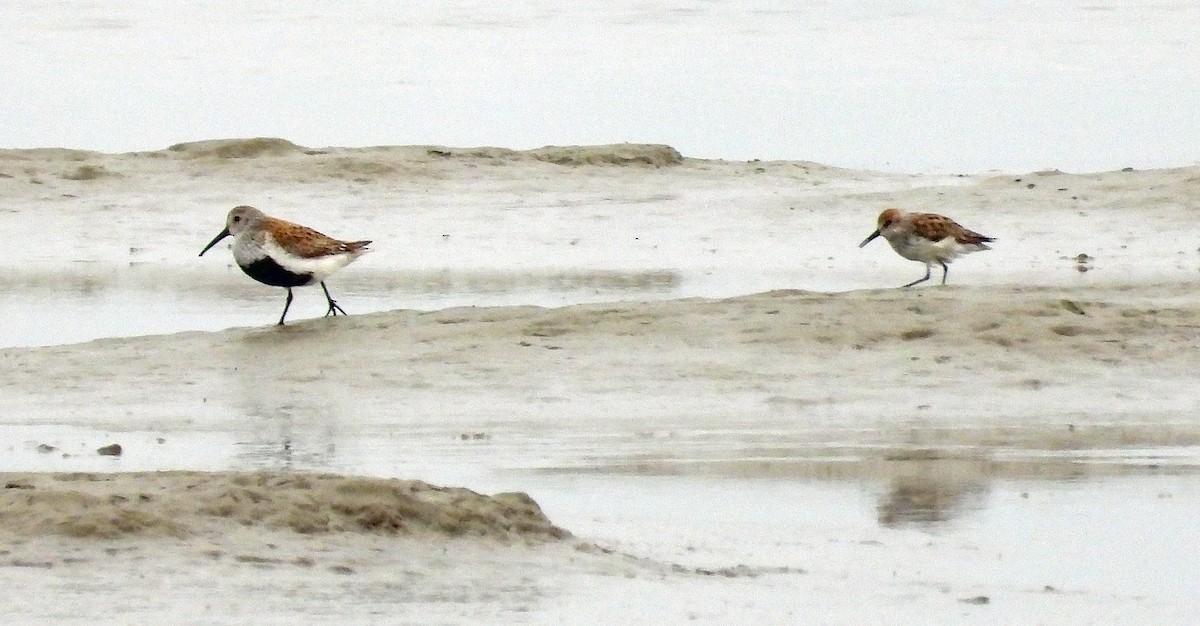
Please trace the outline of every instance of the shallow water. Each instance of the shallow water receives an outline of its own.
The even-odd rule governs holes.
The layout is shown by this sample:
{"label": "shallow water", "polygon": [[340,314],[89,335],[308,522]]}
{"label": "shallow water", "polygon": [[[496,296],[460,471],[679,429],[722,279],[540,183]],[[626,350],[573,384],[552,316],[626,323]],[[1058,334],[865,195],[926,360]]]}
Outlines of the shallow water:
{"label": "shallow water", "polygon": [[844,166],[907,172],[1060,169],[1080,171],[1193,164],[1200,131],[1194,111],[1200,99],[1193,63],[1200,55],[1195,2],[1142,0],[1118,3],[930,0],[901,6],[870,0],[800,3],[782,0],[682,4],[675,2],[480,3],[474,0],[446,0],[401,7],[373,3],[308,0],[257,4],[160,2],[59,3],[11,2],[0,8],[7,46],[3,83],[26,86],[0,94],[0,107],[11,121],[0,132],[4,147],[59,146],[114,151],[157,149],[200,137],[281,136],[309,146],[414,144],[534,146],[632,141],[670,143],[689,156],[746,159],[807,159]]}
{"label": "shallow water", "polygon": [[[511,623],[691,621],[707,615],[716,622],[751,613],[763,623],[917,620],[933,611],[944,621],[1089,622],[1099,609],[1109,622],[1178,621],[1188,617],[1200,579],[1182,547],[1200,544],[1193,513],[1200,504],[1200,446],[1176,445],[1064,450],[1018,443],[1011,447],[972,445],[954,429],[936,432],[908,423],[912,444],[863,444],[872,436],[860,427],[830,435],[793,422],[812,411],[752,412],[726,423],[641,424],[635,415],[557,424],[551,399],[536,400],[538,418],[449,416],[402,396],[385,414],[358,415],[345,407],[324,406],[319,384],[312,396],[255,405],[255,396],[271,389],[235,386],[226,397],[204,399],[214,418],[154,429],[153,404],[104,427],[65,426],[54,409],[0,426],[9,444],[0,457],[0,470],[69,472],[150,471],[162,469],[311,471],[412,478],[489,493],[517,490],[530,494],[555,524],[616,553],[680,568],[733,572],[710,581],[648,569],[622,574],[545,573],[498,553],[500,582],[467,584],[418,562],[386,574],[417,577],[402,584],[373,583],[364,572],[353,577],[269,566],[269,583],[251,565],[235,566],[218,585],[204,572],[230,564],[198,566],[177,555],[160,555],[123,568],[119,562],[38,569],[0,566],[0,579],[66,595],[70,599],[56,608],[25,607],[23,617],[51,621],[173,614],[186,620],[214,603],[224,608],[207,615],[212,622],[266,621],[336,609],[340,623],[372,623],[381,614],[460,621],[464,611],[483,621]],[[98,457],[96,447],[121,443],[122,457]],[[145,588],[147,566],[172,585]],[[472,402],[442,391],[436,403]],[[110,609],[87,608],[110,598],[120,598]],[[454,547],[443,560],[461,556]]]}
{"label": "shallow water", "polygon": [[[11,321],[0,329],[0,347],[61,345],[108,337],[127,337],[198,330],[213,331],[237,327],[269,326],[277,321],[285,302],[286,291],[255,284],[245,277],[244,283],[218,292],[209,288],[201,291],[184,284],[147,284],[163,275],[161,271],[126,270],[102,282],[90,281],[85,285],[62,287],[35,287],[9,292],[0,303],[0,317]],[[381,289],[377,283],[339,277],[328,284],[331,294],[350,315],[401,309],[428,311],[465,306],[503,306],[526,305],[553,307],[580,303],[671,298],[682,292],[677,276],[669,272],[580,272],[485,276],[447,272],[431,281],[429,275],[417,275],[398,289],[393,285]],[[319,287],[297,289],[286,319],[291,322],[325,315],[327,305]],[[387,280],[406,283],[403,270],[397,269]]]}
{"label": "shallow water", "polygon": [[[170,469],[293,469],[387,476],[416,476],[436,484],[465,485],[482,492],[520,490],[531,494],[552,521],[607,549],[679,568],[733,569],[737,577],[709,589],[688,578],[654,583],[662,574],[628,574],[620,579],[563,577],[550,586],[536,577],[505,592],[478,588],[448,589],[434,578],[420,599],[415,581],[404,590],[330,581],[318,598],[346,623],[368,623],[381,612],[409,616],[416,601],[430,603],[424,614],[451,598],[477,615],[497,613],[487,621],[550,623],[577,616],[585,605],[591,617],[611,622],[686,618],[735,602],[769,622],[917,618],[932,598],[941,618],[1027,621],[1061,614],[1060,623],[1080,622],[1079,603],[1105,607],[1106,622],[1138,622],[1148,614],[1171,621],[1188,616],[1200,578],[1186,549],[1200,541],[1193,513],[1200,505],[1200,447],[1051,452],[956,450],[992,459],[1001,469],[982,474],[959,459],[884,462],[850,452],[835,457],[836,471],[778,471],[797,458],[754,456],[753,471],[727,475],[684,463],[665,473],[643,474],[628,468],[645,454],[608,458],[614,464],[543,470],[587,450],[605,450],[603,440],[542,439],[535,434],[453,437],[420,429],[389,429],[358,436],[343,434],[328,425],[303,427],[279,420],[237,432],[104,432],[40,425],[5,432],[21,443],[9,447],[0,470],[107,471]],[[212,586],[175,569],[180,565],[166,558],[155,565],[177,585],[147,596],[123,593],[119,611],[138,615],[164,602],[184,613],[214,600]],[[105,591],[102,585],[76,585],[65,571],[62,587],[79,604]],[[275,598],[314,573],[294,580],[278,570],[276,582],[259,590]],[[97,457],[90,448],[116,440],[127,446],[121,458]],[[137,582],[121,578],[143,570],[114,569],[105,579],[111,588]],[[309,612],[316,595],[282,611]],[[55,444],[54,452],[37,452],[37,441]],[[79,609],[65,608],[57,616],[76,619]],[[906,458],[904,449],[892,449],[892,457]],[[731,449],[728,461],[746,460]]]}
{"label": "shallow water", "polygon": [[[1200,530],[1187,518],[1200,502],[1200,486],[1193,475],[1147,474],[1122,478],[1045,481],[999,479],[973,484],[956,498],[942,498],[936,512],[914,506],[897,518],[894,509],[897,487],[886,480],[861,482],[770,480],[718,480],[681,477],[642,477],[615,481],[599,477],[556,478],[532,491],[547,513],[585,535],[637,552],[680,560],[679,546],[690,546],[682,560],[692,565],[710,565],[730,547],[759,564],[842,570],[853,580],[872,568],[898,568],[902,577],[930,584],[977,584],[985,595],[1041,592],[1051,586],[1055,593],[1099,592],[1113,597],[1155,599],[1170,604],[1194,594],[1200,575],[1179,549],[1200,541]],[[811,562],[815,552],[838,559],[837,564]],[[828,551],[827,542],[842,547]]]}
{"label": "shallow water", "polygon": [[[381,268],[378,262],[368,271],[345,270],[329,282],[330,293],[350,315],[401,309],[431,311],[457,307],[525,306],[560,307],[588,303],[731,297],[779,289],[801,289],[831,293],[920,277],[921,266],[876,254],[855,264],[833,263],[797,253],[795,263],[777,267],[744,267],[613,269],[594,268],[535,270],[413,272],[403,267]],[[101,278],[63,270],[53,280],[34,279],[6,292],[0,303],[0,347],[65,345],[102,338],[271,326],[283,310],[285,291],[257,284],[232,269],[215,285],[203,285],[193,281],[212,281],[214,277],[189,270],[176,279],[160,268],[115,270]],[[1035,276],[1037,284],[1070,287],[1193,278],[1197,273],[1188,263],[1176,267],[1150,266],[1132,270],[1107,270],[1084,275],[1065,262]],[[1008,284],[1018,279],[1013,268],[975,256],[966,270],[955,270],[976,284]],[[286,319],[292,322],[324,316],[327,306],[319,287],[298,288]],[[886,277],[873,277],[862,268],[883,261],[893,269]],[[825,265],[818,270],[809,269],[816,263]]]}

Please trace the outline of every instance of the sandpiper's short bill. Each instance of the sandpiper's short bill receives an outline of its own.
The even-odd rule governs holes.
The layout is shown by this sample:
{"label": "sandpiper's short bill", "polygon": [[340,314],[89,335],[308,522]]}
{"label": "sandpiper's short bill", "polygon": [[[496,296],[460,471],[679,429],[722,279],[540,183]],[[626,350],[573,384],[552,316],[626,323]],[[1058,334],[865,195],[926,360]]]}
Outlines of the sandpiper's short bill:
{"label": "sandpiper's short bill", "polygon": [[932,264],[937,263],[943,268],[942,285],[946,284],[949,263],[956,257],[973,252],[991,249],[987,244],[995,239],[966,229],[951,219],[941,215],[929,213],[909,213],[896,208],[885,209],[878,217],[877,229],[860,244],[860,248],[882,235],[897,253],[904,258],[925,263],[925,276],[902,286],[909,287],[930,279]]}
{"label": "sandpiper's short bill", "polygon": [[282,326],[293,298],[292,287],[320,284],[325,294],[329,307],[326,315],[346,314],[332,298],[324,282],[328,277],[369,251],[370,241],[342,241],[331,238],[310,228],[266,215],[256,208],[242,205],[234,208],[228,214],[225,228],[200,252],[200,256],[228,236],[234,236],[232,250],[236,263],[248,276],[263,284],[287,288],[287,296],[284,309],[277,323]]}

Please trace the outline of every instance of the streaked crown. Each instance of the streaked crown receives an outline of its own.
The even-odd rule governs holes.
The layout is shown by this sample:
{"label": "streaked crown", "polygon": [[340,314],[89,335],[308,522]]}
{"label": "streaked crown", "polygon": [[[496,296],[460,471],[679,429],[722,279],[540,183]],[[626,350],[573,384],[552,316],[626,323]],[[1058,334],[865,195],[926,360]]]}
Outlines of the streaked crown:
{"label": "streaked crown", "polygon": [[904,213],[901,209],[895,208],[888,208],[881,212],[877,220],[877,226],[881,229],[885,228],[892,222],[900,218]]}

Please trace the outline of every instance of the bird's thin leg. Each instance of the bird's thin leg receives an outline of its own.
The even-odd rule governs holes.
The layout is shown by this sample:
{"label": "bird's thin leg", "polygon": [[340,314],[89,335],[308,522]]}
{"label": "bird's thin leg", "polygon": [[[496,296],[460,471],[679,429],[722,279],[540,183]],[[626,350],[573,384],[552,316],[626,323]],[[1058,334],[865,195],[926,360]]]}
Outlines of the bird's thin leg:
{"label": "bird's thin leg", "polygon": [[943,274],[942,285],[945,285],[948,273],[948,266],[943,262],[939,262],[943,269]]}
{"label": "bird's thin leg", "polygon": [[345,311],[341,309],[331,297],[327,288],[324,282],[320,282],[326,296],[329,308],[325,316],[333,315],[335,316],[339,313],[346,315]]}
{"label": "bird's thin leg", "polygon": [[909,283],[902,286],[901,288],[910,287],[912,286],[930,279],[931,276],[929,264],[926,264],[926,271],[925,275],[921,278]]}
{"label": "bird's thin leg", "polygon": [[287,312],[293,299],[292,289],[289,287],[287,290],[287,296],[284,309],[279,320],[277,325],[284,326],[284,321]]}

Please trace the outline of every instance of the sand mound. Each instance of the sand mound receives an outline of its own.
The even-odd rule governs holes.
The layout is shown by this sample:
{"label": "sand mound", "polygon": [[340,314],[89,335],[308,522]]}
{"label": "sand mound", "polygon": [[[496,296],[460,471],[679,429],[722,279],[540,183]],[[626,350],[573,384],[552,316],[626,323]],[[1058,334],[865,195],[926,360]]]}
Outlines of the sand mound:
{"label": "sand mound", "polygon": [[428,534],[510,540],[545,540],[565,538],[570,534],[550,523],[535,502],[522,492],[486,496],[461,488],[440,487],[417,481],[351,477],[323,474],[161,472],[109,474],[9,474],[1,476],[5,489],[0,495],[0,522],[9,532],[23,536],[60,535],[109,539],[129,535],[159,535],[184,536],[232,523],[245,527],[286,529],[305,534],[341,532],[399,535]]}
{"label": "sand mound", "polygon": [[276,138],[250,138],[246,139],[223,139],[181,143],[170,146],[168,150],[172,152],[180,152],[199,157],[240,158],[250,158],[262,156],[282,156],[308,152],[304,148],[284,139]]}
{"label": "sand mound", "polygon": [[657,167],[681,164],[685,159],[677,150],[667,145],[622,143],[578,146],[549,146],[528,150],[516,150],[492,147],[457,148],[441,146],[427,146],[424,154],[442,159],[493,160],[504,160],[519,161],[528,159],[567,166],[590,165],[647,165]]}
{"label": "sand mound", "polygon": [[648,165],[658,167],[677,165],[683,162],[683,156],[675,149],[667,145],[647,144],[610,144],[608,145],[576,146],[549,146],[527,151],[529,155],[538,160],[563,165]]}
{"label": "sand mound", "polygon": [[[652,144],[623,144],[543,147],[525,151],[494,147],[450,147],[433,145],[309,148],[281,138],[261,137],[202,140],[175,144],[161,150],[116,154],[49,148],[30,150],[0,150],[0,186],[40,194],[47,191],[46,184],[63,185],[62,197],[73,197],[79,193],[78,182],[90,185],[92,194],[102,189],[119,192],[160,194],[179,182],[181,174],[186,178],[219,176],[228,181],[268,181],[278,184],[309,183],[344,180],[360,184],[405,181],[453,180],[463,176],[478,175],[479,167],[486,164],[489,175],[507,177],[529,175],[523,168],[536,167],[549,175],[560,167],[635,168],[659,168],[684,164],[687,160],[671,146]],[[191,195],[187,190],[178,190],[179,195]]]}
{"label": "sand mound", "polygon": [[[11,149],[0,149],[0,162],[10,161],[20,163],[30,161],[48,161],[60,164],[67,162],[76,162],[104,156],[104,153],[76,149],[54,148]],[[10,178],[13,176],[5,174],[0,177]]]}
{"label": "sand mound", "polygon": [[521,160],[530,159],[561,165],[647,165],[657,167],[681,164],[684,158],[677,150],[667,145],[651,144],[618,144],[575,146],[550,146],[529,150],[518,150],[490,147],[456,148],[437,146],[416,147],[388,146],[369,148],[333,148],[321,150],[311,150],[279,138],[248,138],[208,140],[176,144],[169,147],[166,151],[200,157],[237,158],[274,157],[301,154],[315,156],[327,155],[340,161],[352,160],[423,161],[430,159],[501,160]]}

